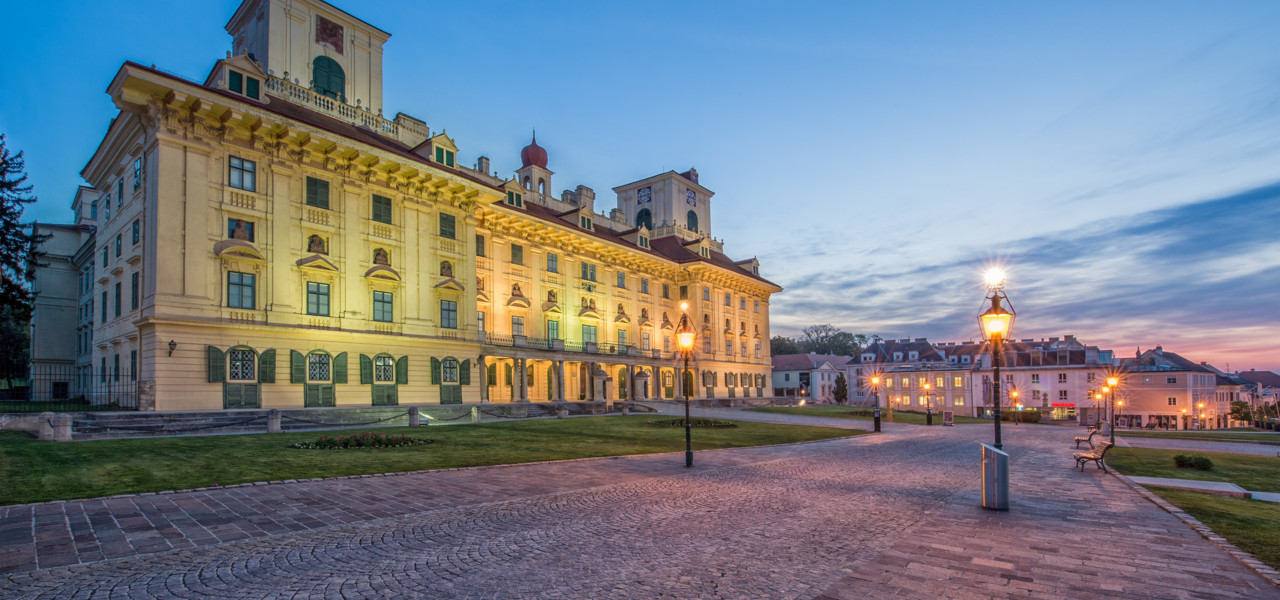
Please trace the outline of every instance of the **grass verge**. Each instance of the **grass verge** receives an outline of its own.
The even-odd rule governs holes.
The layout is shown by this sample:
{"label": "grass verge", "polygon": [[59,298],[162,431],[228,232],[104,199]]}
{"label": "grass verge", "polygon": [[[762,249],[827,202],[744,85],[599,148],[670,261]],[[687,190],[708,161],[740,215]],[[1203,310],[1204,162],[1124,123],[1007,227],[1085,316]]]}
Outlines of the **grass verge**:
{"label": "grass verge", "polygon": [[1243,430],[1181,431],[1148,431],[1117,429],[1117,436],[1125,437],[1159,438],[1170,439],[1211,441],[1271,442],[1280,445],[1280,433],[1269,433],[1251,429]]}
{"label": "grass verge", "polygon": [[[756,412],[760,412],[799,415],[819,417],[829,417],[863,419],[872,420],[874,415],[871,408],[824,405],[817,406],[791,407],[768,407],[747,409]],[[893,422],[924,425],[926,421],[926,413],[899,410],[895,410]],[[985,423],[990,424],[992,420],[956,415],[955,422],[959,424]],[[934,425],[942,425],[942,411],[934,411]],[[883,422],[889,422],[887,411],[882,411],[882,418]]]}
{"label": "grass verge", "polygon": [[1199,492],[1176,490],[1157,487],[1148,488],[1170,503],[1191,515],[1236,546],[1273,568],[1280,569],[1280,503],[1220,496]]}
{"label": "grass verge", "polygon": [[[292,443],[314,440],[332,432],[317,432],[111,440],[63,443],[41,442],[22,432],[0,431],[0,505],[194,488],[250,482],[380,473],[681,451],[684,447],[684,428],[648,427],[649,416],[638,415],[509,422],[410,429],[406,427],[376,428],[367,430],[432,439],[434,443],[422,446],[380,449],[304,450],[285,448]],[[861,431],[736,421],[737,427],[698,429],[693,436],[694,451],[820,440],[866,433]]]}
{"label": "grass verge", "polygon": [[[1126,475],[1229,482],[1234,483],[1250,491],[1271,492],[1280,492],[1280,458],[1263,456],[1143,448],[1115,447],[1108,454],[1106,461],[1109,466]],[[1210,471],[1176,468],[1173,459],[1174,454],[1202,454],[1211,458],[1216,466]]]}

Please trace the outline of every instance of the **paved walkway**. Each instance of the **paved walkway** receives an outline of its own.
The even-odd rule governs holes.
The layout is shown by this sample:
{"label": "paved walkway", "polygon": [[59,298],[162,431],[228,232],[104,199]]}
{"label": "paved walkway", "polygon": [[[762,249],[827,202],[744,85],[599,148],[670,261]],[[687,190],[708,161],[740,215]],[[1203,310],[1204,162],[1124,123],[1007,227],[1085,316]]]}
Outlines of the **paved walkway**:
{"label": "paved walkway", "polygon": [[1240,454],[1275,457],[1280,455],[1280,446],[1251,443],[1227,442],[1196,440],[1185,440],[1168,438],[1126,437],[1118,432],[1116,437],[1123,440],[1127,446],[1139,448],[1151,448],[1205,452]]}
{"label": "paved walkway", "polygon": [[1013,510],[1004,514],[977,508],[977,442],[988,439],[988,427],[898,427],[888,434],[778,447],[698,452],[695,469],[683,469],[683,453],[228,489],[3,508],[0,517],[0,598],[422,597],[711,598],[983,597],[1280,598],[1278,590],[1115,478],[1093,470],[1075,472],[1070,458],[1072,430],[1032,425],[1006,429],[1006,447],[1013,459]]}

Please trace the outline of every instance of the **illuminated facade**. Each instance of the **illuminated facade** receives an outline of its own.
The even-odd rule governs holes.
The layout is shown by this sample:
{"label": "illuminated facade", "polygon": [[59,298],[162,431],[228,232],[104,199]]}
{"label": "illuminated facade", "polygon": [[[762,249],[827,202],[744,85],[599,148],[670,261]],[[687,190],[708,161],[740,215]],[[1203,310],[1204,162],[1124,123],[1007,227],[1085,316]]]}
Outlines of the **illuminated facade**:
{"label": "illuminated facade", "polygon": [[409,115],[383,116],[381,55],[388,34],[319,0],[246,0],[227,24],[234,48],[198,83],[129,61],[114,77],[107,91],[120,111],[82,174],[96,195],[91,221],[88,202],[77,202],[77,222],[96,225],[92,298],[102,294],[90,361],[95,367],[135,356],[139,408],[163,410],[619,399],[680,395],[672,333],[684,300],[700,334],[688,376],[696,397],[763,396],[769,386],[769,298],[782,289],[761,277],[757,260],[731,261],[710,233],[712,191],[700,185],[697,171],[667,172],[615,188],[619,208],[597,214],[593,189],[581,185],[554,198],[547,151],[534,141],[521,152],[521,167],[509,178],[496,176],[485,157],[464,168],[456,141]]}

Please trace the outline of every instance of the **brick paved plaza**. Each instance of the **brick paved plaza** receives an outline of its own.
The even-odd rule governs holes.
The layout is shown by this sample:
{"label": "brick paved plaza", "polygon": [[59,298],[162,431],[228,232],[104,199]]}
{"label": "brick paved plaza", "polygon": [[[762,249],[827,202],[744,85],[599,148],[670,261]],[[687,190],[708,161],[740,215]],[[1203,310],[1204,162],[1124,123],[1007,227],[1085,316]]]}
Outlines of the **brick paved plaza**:
{"label": "brick paved plaza", "polygon": [[[1031,598],[1280,598],[1280,591],[1119,480],[1091,469],[1074,472],[1070,455],[1075,429],[1046,426],[1005,427],[1006,447],[1013,456],[1013,509],[1007,514],[978,509],[977,441],[989,441],[990,426],[896,426],[879,435],[788,446],[698,453],[694,470],[683,469],[683,453],[287,484],[1,508],[0,515],[0,598],[284,598],[449,597],[676,598],[1026,597]],[[830,419],[836,426],[863,427],[869,423]],[[752,414],[753,420],[790,419],[784,416]]]}

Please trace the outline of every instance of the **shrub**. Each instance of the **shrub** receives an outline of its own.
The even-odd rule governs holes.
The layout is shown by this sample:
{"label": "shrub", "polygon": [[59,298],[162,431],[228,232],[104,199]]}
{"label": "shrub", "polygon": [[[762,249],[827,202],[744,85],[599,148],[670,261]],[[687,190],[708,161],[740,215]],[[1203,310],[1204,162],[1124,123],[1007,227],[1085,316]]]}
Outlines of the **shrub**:
{"label": "shrub", "polygon": [[1175,464],[1178,468],[1194,469],[1206,471],[1212,470],[1214,466],[1213,461],[1207,456],[1195,454],[1178,454],[1173,457]]}
{"label": "shrub", "polygon": [[1037,410],[1026,410],[1020,411],[1004,409],[1001,414],[1002,421],[1009,422],[1016,421],[1020,423],[1039,423],[1041,420],[1041,413]]}
{"label": "shrub", "polygon": [[[711,428],[735,428],[739,426],[732,422],[719,419],[705,418],[691,418],[690,423],[691,427]],[[652,419],[647,422],[648,426],[659,427],[684,427],[684,418],[671,418],[669,419]]]}
{"label": "shrub", "polygon": [[299,442],[288,446],[289,448],[302,449],[313,449],[390,448],[414,446],[432,443],[431,439],[413,438],[402,435],[391,435],[381,432],[360,432],[353,434],[335,436],[337,437],[323,436],[314,441]]}

